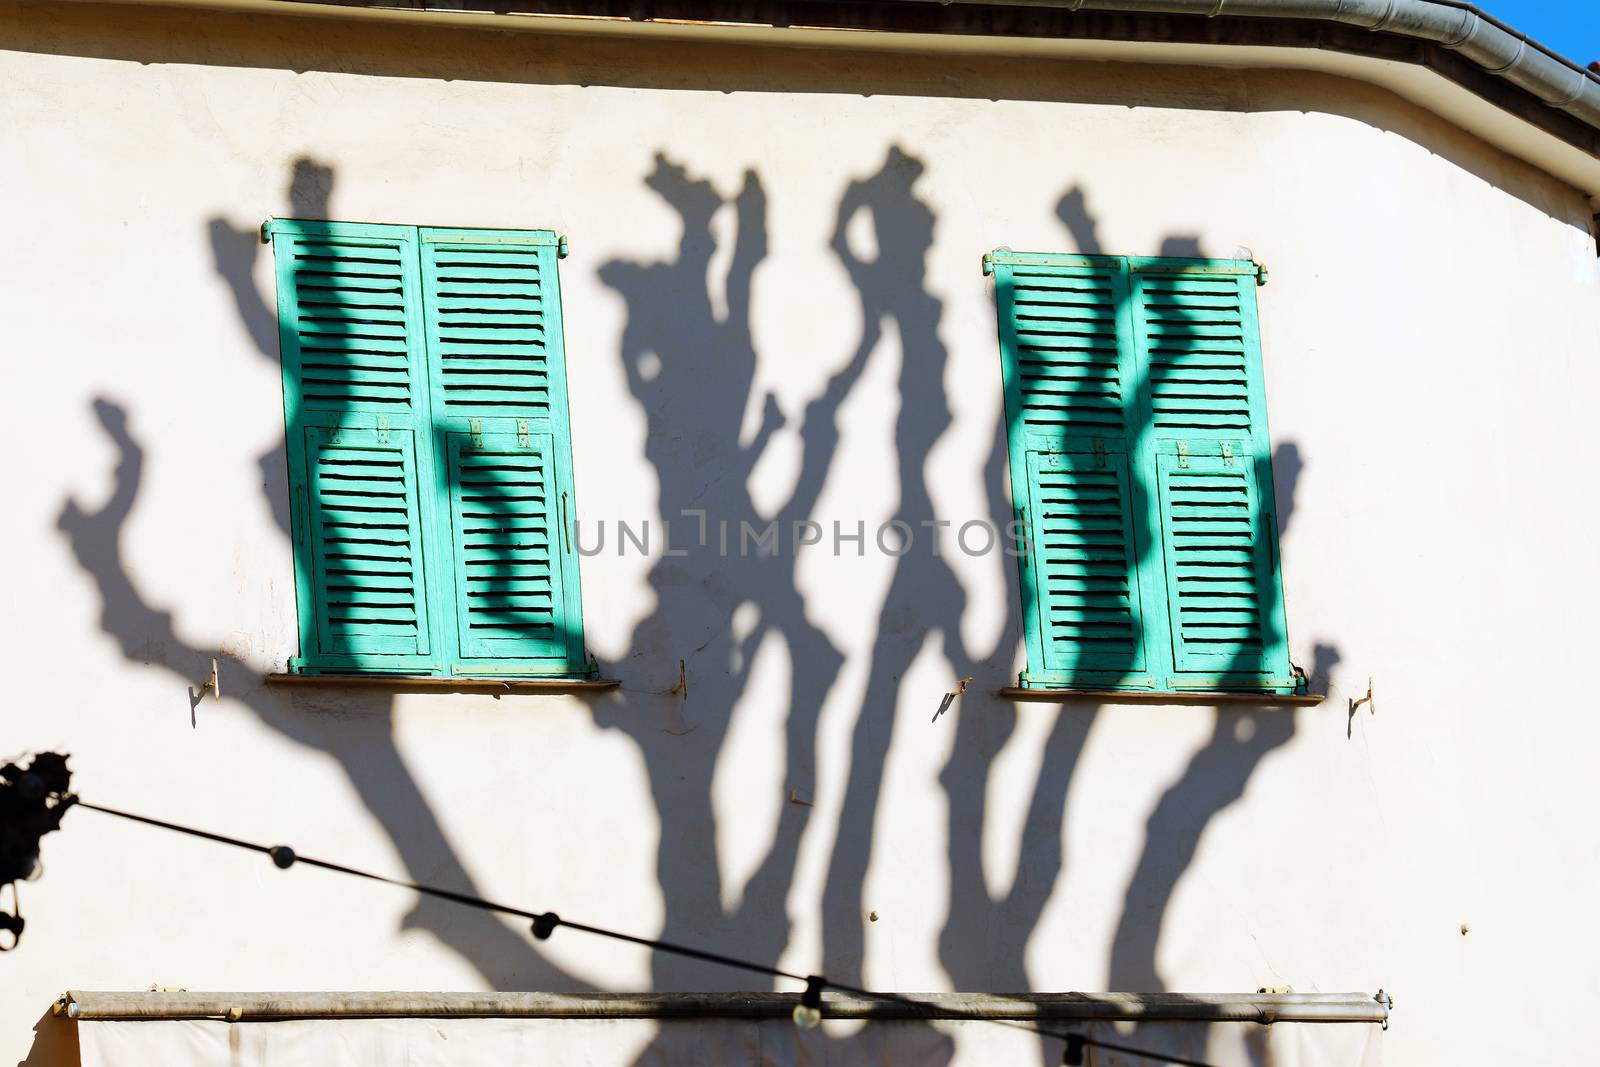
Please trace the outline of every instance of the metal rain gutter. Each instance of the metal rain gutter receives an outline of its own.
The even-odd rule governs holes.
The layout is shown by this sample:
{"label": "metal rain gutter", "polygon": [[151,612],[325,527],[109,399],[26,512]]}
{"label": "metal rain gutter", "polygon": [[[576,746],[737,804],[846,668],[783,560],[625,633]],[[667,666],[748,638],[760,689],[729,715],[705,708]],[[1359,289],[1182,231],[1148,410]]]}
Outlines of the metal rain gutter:
{"label": "metal rain gutter", "polygon": [[1521,88],[1552,107],[1563,111],[1600,131],[1600,77],[1468,5],[1444,0],[961,0],[985,5],[1046,7],[1078,12],[1308,20],[1337,23],[1432,43],[1461,55],[1485,71]]}

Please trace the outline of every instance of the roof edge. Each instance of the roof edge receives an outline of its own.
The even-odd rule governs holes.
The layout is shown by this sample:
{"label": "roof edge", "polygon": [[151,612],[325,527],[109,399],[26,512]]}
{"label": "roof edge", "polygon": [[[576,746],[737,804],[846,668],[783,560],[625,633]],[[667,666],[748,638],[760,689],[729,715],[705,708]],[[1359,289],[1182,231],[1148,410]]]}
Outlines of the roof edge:
{"label": "roof edge", "polygon": [[1368,80],[1427,108],[1600,201],[1600,77],[1466,3],[1449,0],[309,0],[77,0],[115,5],[166,7],[540,33],[612,34],[812,47],[921,51],[929,49],[1024,54],[1061,48],[1061,55],[1151,47],[1151,61],[1324,70]]}
{"label": "roof edge", "polygon": [[1499,77],[1535,96],[1549,106],[1574,116],[1592,129],[1600,130],[1600,76],[1470,5],[1449,0],[963,0],[978,3],[1057,7],[1074,12],[1113,12],[1125,14],[1174,15],[1330,22],[1426,42],[1460,54],[1486,73]]}

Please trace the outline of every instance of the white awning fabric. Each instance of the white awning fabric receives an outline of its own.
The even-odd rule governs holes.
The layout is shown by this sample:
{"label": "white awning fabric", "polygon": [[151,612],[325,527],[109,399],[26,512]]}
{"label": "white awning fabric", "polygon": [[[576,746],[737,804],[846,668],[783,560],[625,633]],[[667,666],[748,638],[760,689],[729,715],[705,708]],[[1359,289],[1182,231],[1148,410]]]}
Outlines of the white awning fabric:
{"label": "white awning fabric", "polygon": [[[801,1032],[789,1021],[688,1020],[458,1019],[305,1020],[231,1024],[220,1020],[96,1021],[79,1024],[82,1067],[123,1067],[128,1064],[161,1064],[165,1067],[260,1067],[313,1063],[326,1067],[466,1067],[528,1065],[760,1065],[764,1067],[947,1065],[967,1067],[1041,1062],[1040,1039],[990,1023],[938,1021],[928,1023],[827,1021],[815,1031]],[[1124,1027],[1096,1022],[1073,1028],[1095,1038],[1224,1067],[1378,1067],[1380,1028],[1374,1024],[1157,1022]],[[1085,1062],[1096,1067],[1150,1067],[1154,1060],[1091,1048]],[[1061,1042],[1045,1042],[1048,1062],[1059,1062]]]}

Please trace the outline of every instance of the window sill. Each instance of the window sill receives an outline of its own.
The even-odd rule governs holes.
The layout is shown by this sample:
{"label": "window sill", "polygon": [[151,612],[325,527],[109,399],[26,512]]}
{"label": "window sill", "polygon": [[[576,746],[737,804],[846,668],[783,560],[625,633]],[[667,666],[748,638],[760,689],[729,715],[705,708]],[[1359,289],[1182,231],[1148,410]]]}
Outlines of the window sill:
{"label": "window sill", "polygon": [[578,694],[612,690],[619,687],[620,681],[608,679],[459,677],[371,674],[327,674],[275,673],[265,676],[266,684],[299,687],[374,687],[395,690],[473,691],[563,694]]}
{"label": "window sill", "polygon": [[1193,705],[1209,706],[1219,704],[1248,704],[1268,708],[1318,705],[1326,699],[1326,694],[1286,694],[1204,691],[1087,690],[1069,689],[1004,687],[998,693],[1003,698],[1018,701],[1064,703]]}

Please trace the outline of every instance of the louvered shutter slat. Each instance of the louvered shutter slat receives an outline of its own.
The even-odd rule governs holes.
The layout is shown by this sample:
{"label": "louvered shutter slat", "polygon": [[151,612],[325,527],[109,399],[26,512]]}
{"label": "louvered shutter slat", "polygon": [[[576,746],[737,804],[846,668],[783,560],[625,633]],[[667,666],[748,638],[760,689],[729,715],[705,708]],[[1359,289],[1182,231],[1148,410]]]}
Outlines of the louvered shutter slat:
{"label": "louvered shutter slat", "polygon": [[1251,400],[1251,348],[1253,333],[1253,279],[1243,275],[1134,273],[1136,314],[1146,359],[1151,430],[1161,432],[1229,433],[1249,437],[1254,429]]}
{"label": "louvered shutter slat", "polygon": [[543,420],[552,417],[551,312],[555,251],[547,244],[473,243],[458,233],[445,240],[423,240],[423,279],[428,304],[433,393],[436,413],[447,416],[517,416]]}
{"label": "louvered shutter slat", "polygon": [[409,260],[410,242],[394,239],[287,234],[277,236],[282,330],[285,342],[286,371],[302,410],[335,412],[372,411],[400,414],[412,412],[420,379],[420,338],[413,337],[407,314],[408,275],[415,269]]}
{"label": "louvered shutter slat", "polygon": [[1279,609],[1273,550],[1252,461],[1228,462],[1222,458],[1162,456],[1159,461],[1159,486],[1176,670],[1215,674],[1285,673],[1274,659],[1281,641],[1276,619]]}
{"label": "louvered shutter slat", "polygon": [[1139,587],[1134,567],[1132,521],[1127,461],[1123,455],[1095,456],[1054,453],[1028,453],[1028,554],[1045,670],[1134,672],[1145,670]]}
{"label": "louvered shutter slat", "polygon": [[307,494],[310,559],[316,606],[316,650],[322,658],[427,655],[429,647],[414,442],[410,433],[353,428],[310,427],[306,432]]}
{"label": "louvered shutter slat", "polygon": [[561,618],[564,594],[558,546],[563,534],[553,461],[553,441],[549,435],[471,434],[448,434],[458,636],[464,658],[564,660],[568,643]]}
{"label": "louvered shutter slat", "polygon": [[1001,299],[1002,344],[1008,358],[1013,426],[1017,432],[1060,440],[1124,436],[1124,387],[1127,358],[1119,339],[1118,308],[1125,283],[1118,269],[1017,265],[997,267],[997,291]]}

